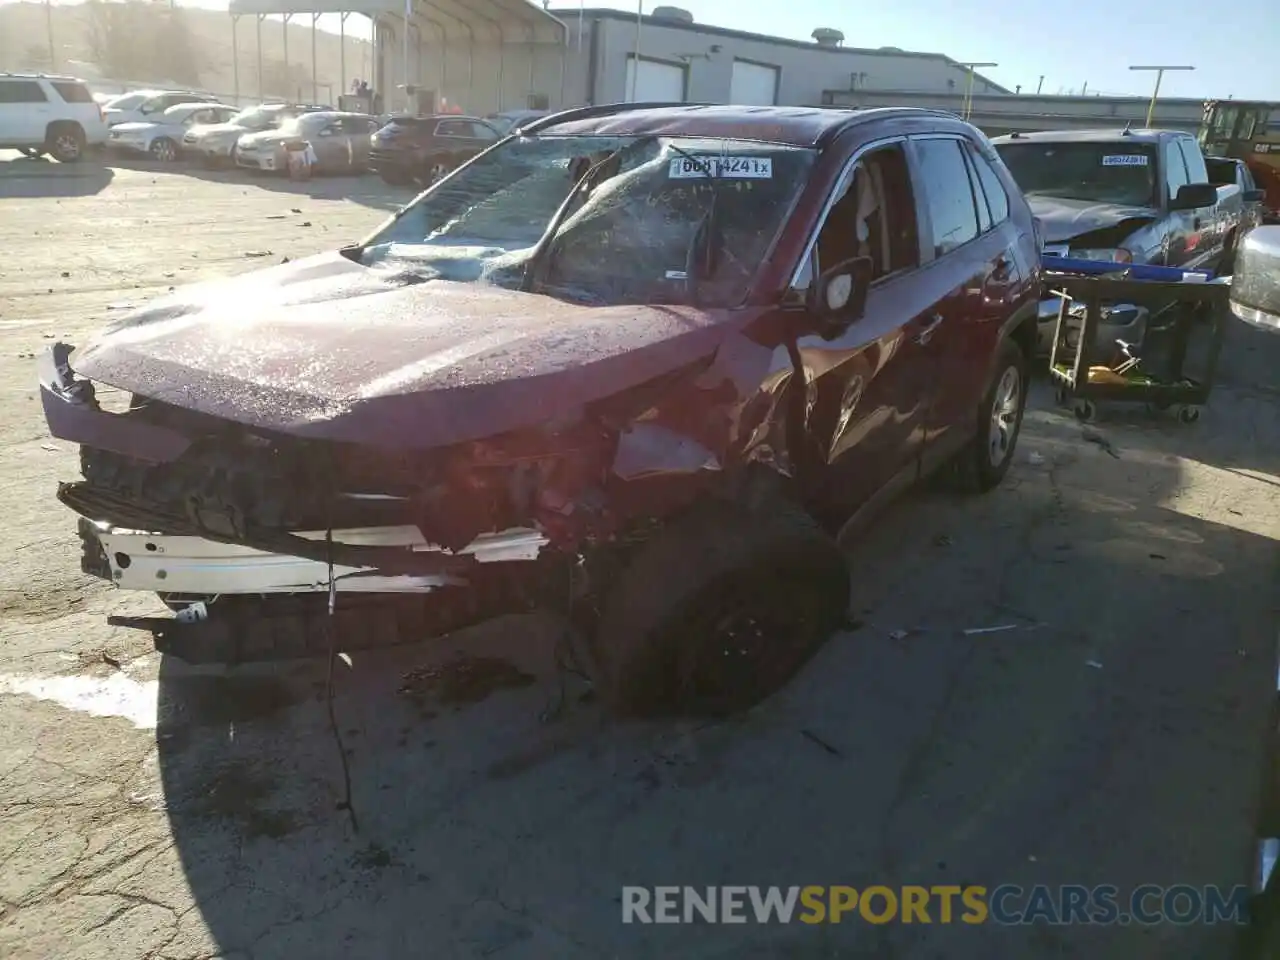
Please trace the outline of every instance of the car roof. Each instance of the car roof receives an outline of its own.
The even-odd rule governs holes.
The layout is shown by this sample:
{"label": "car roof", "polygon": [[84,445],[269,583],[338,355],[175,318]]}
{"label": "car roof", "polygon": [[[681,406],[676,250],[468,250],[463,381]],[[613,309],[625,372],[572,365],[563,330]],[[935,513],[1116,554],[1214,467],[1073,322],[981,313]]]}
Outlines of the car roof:
{"label": "car roof", "polygon": [[373,119],[371,115],[349,111],[342,111],[326,110],[324,111],[313,111],[302,115],[308,119],[323,118],[335,119],[348,118]]}
{"label": "car roof", "polygon": [[1191,135],[1175,131],[1151,129],[1111,128],[1100,129],[1053,131],[1041,131],[1026,133],[1016,133],[991,139],[994,144],[1029,142],[1113,142],[1117,140],[1124,140],[1143,143],[1153,143],[1176,137],[1190,137]]}
{"label": "car roof", "polygon": [[702,104],[621,104],[608,107],[590,107],[556,113],[533,121],[521,129],[525,135],[551,134],[575,136],[673,136],[739,139],[793,146],[814,147],[828,140],[846,128],[883,119],[917,117],[931,117],[953,123],[963,123],[958,117],[940,111],[915,108],[873,108],[857,110],[836,108]]}
{"label": "car roof", "polygon": [[430,114],[426,115],[404,114],[395,114],[390,116],[387,122],[418,121],[424,122],[446,120],[457,120],[468,121],[477,120],[484,122],[483,118],[469,115],[455,114]]}
{"label": "car roof", "polygon": [[0,80],[11,79],[29,80],[34,79],[42,79],[54,82],[73,82],[82,83],[86,82],[80,78],[68,75],[49,74],[29,72],[12,72],[0,71]]}
{"label": "car roof", "polygon": [[163,111],[162,116],[172,114],[176,115],[180,113],[194,111],[198,109],[204,109],[221,108],[234,110],[238,109],[233,106],[216,102],[204,101],[190,101],[174,104],[168,107]]}

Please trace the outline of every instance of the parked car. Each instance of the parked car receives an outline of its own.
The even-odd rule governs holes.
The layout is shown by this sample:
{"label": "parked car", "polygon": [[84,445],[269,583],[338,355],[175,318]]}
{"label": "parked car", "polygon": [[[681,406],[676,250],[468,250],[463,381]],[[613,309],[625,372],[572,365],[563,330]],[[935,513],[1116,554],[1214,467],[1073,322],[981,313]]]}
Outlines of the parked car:
{"label": "parked car", "polygon": [[372,137],[369,166],[389,184],[403,185],[415,182],[426,184],[434,182],[499,140],[502,135],[486,122],[477,118],[450,115],[420,116],[395,116]]}
{"label": "parked car", "polygon": [[[850,576],[834,533],[853,530],[889,498],[945,465],[973,491],[997,486],[1010,468],[1023,414],[1041,271],[1030,210],[982,133],[949,114],[915,109],[848,110],[624,104],[562,112],[468,162],[355,245],[228,279],[181,289],[129,315],[81,350],[57,343],[41,361],[41,393],[51,434],[80,444],[84,478],[59,486],[59,500],[81,514],[86,569],[126,589],[160,590],[175,607],[202,597],[195,633],[167,620],[165,649],[191,659],[314,653],[302,615],[323,615],[331,582],[341,644],[439,631],[534,600],[564,599],[571,581],[580,623],[597,625],[591,661],[600,694],[621,711],[678,708],[718,714],[753,703],[787,680],[846,615]],[[98,383],[133,394],[128,412],[108,413],[94,399]]]}
{"label": "parked car", "polygon": [[200,102],[173,105],[152,121],[121,123],[111,127],[107,144],[108,149],[128,154],[145,155],[158,162],[169,163],[179,159],[181,142],[188,130],[195,126],[224,123],[239,112],[235,106]]}
{"label": "parked car", "polygon": [[0,73],[0,149],[15,149],[32,158],[48,154],[60,162],[76,162],[83,158],[87,147],[101,146],[108,135],[102,111],[84,82],[74,77],[16,73]]}
{"label": "parked car", "polygon": [[545,110],[524,109],[487,114],[484,120],[503,136],[508,135],[520,127],[532,121],[549,115],[551,111]]}
{"label": "parked car", "polygon": [[[1243,213],[1242,191],[1236,186],[1216,187],[1210,180],[1205,159],[1194,137],[1182,132],[1124,129],[1010,134],[992,142],[1026,196],[1040,228],[1045,256],[1217,270],[1227,264]],[[1104,347],[1118,340],[1141,344],[1145,329],[1145,311],[1121,310],[1106,316],[1099,327],[1098,343]],[[1049,354],[1060,300],[1051,297],[1042,303],[1038,353]]]}
{"label": "parked car", "polygon": [[172,106],[186,103],[201,102],[216,103],[220,100],[216,95],[180,90],[143,90],[125,93],[111,99],[104,104],[104,115],[109,128],[123,123],[144,122],[156,119]]}
{"label": "parked car", "polygon": [[[1267,211],[1265,205],[1265,191],[1258,187],[1248,166],[1243,160],[1227,158],[1205,158],[1210,180],[1216,186],[1236,186],[1240,188],[1242,201],[1242,218],[1236,234],[1241,237],[1250,230],[1262,224]],[[1228,245],[1233,250],[1235,243]]]}
{"label": "parked car", "polygon": [[347,173],[364,170],[367,164],[371,135],[376,128],[374,119],[368,115],[327,111],[306,114],[286,121],[278,128],[242,136],[236,145],[236,164],[241,167],[270,172],[287,172],[286,146],[292,143],[310,142],[316,158],[314,171],[322,173]]}
{"label": "parked car", "polygon": [[1237,256],[1237,268],[1231,284],[1231,309],[1237,317],[1255,328],[1269,333],[1280,334],[1280,225],[1264,225],[1243,237]]}
{"label": "parked car", "polygon": [[276,129],[283,123],[303,114],[328,109],[320,106],[300,104],[273,103],[254,106],[242,110],[224,123],[195,126],[188,130],[182,141],[182,153],[202,160],[208,165],[233,162],[237,143],[243,135]]}

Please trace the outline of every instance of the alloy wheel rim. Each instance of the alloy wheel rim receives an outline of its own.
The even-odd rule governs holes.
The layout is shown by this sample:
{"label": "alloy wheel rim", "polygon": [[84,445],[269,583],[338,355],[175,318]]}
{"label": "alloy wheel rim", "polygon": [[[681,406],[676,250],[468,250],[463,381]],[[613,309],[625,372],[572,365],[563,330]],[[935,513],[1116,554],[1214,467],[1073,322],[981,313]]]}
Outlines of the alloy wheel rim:
{"label": "alloy wheel rim", "polygon": [[1021,394],[1020,375],[1016,367],[1010,366],[1003,373],[994,393],[988,436],[988,452],[990,465],[1000,467],[1010,454],[1017,431]]}
{"label": "alloy wheel rim", "polygon": [[78,155],[79,151],[79,146],[75,138],[67,134],[57,137],[56,144],[60,153],[64,155],[73,157]]}
{"label": "alloy wheel rim", "polygon": [[155,146],[155,151],[157,159],[167,162],[173,159],[173,146],[166,141],[160,141]]}

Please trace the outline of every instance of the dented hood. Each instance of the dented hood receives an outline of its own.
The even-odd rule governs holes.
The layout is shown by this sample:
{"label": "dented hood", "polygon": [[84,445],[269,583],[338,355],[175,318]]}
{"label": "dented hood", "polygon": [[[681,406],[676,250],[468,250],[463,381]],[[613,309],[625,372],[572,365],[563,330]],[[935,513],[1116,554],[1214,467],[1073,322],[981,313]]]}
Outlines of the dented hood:
{"label": "dented hood", "polygon": [[71,357],[71,367],[87,378],[175,405],[263,429],[301,436],[392,446],[430,447],[487,436],[572,413],[583,404],[618,392],[712,354],[723,338],[749,320],[748,311],[712,311],[673,306],[585,306],[484,285],[435,280],[409,284],[395,274],[365,267],[333,252],[226,280],[189,286],[123,318]]}
{"label": "dented hood", "polygon": [[1045,241],[1052,243],[1068,241],[1095,231],[1116,226],[1130,220],[1134,231],[1158,218],[1159,212],[1152,208],[1041,196],[1028,196],[1028,202],[1034,216],[1041,221]]}

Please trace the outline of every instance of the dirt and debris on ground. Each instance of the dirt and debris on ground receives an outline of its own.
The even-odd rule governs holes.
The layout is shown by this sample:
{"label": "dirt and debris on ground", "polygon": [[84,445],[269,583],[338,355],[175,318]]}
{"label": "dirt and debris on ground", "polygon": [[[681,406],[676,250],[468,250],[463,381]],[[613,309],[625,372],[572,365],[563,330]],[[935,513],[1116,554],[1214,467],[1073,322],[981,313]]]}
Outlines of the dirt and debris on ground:
{"label": "dirt and debris on ground", "polygon": [[422,709],[434,704],[451,706],[477,704],[499,690],[528,687],[535,682],[535,677],[520,670],[508,661],[489,657],[457,656],[441,664],[418,667],[406,674],[399,692]]}
{"label": "dirt and debris on ground", "polygon": [[[337,672],[334,708],[347,750],[360,834],[336,808],[344,789],[323,697],[324,667],[211,671],[156,657],[146,634],[106,626],[106,614],[158,614],[156,599],[116,592],[79,574],[74,517],[54,502],[55,484],[78,470],[72,444],[50,452],[35,388],[35,359],[49,333],[82,342],[120,300],[140,301],[176,285],[263,266],[245,250],[295,258],[365,234],[407,197],[366,178],[291,183],[236,175],[104,168],[17,174],[0,158],[0,247],[24,250],[24,269],[0,275],[0,506],[9,540],[0,565],[0,950],[5,960],[281,960],[422,955],[445,958],[772,958],[789,956],[1165,958],[1229,956],[1230,926],[1000,928],[994,925],[624,926],[619,909],[622,885],[951,883],[1232,885],[1247,879],[1261,750],[1275,683],[1277,538],[1280,534],[1280,341],[1233,330],[1214,402],[1191,427],[1104,406],[1087,441],[1074,417],[1036,390],[1014,468],[1003,488],[973,501],[924,492],[894,507],[850,552],[858,630],[837,634],[786,690],[747,715],[709,726],[605,724],[596,704],[570,697],[562,723],[542,724],[538,709],[553,698],[555,631],[520,617],[451,637],[449,646],[353,655]],[[402,687],[409,673],[428,679],[438,702],[447,664],[459,651],[512,664],[534,687],[478,684],[428,724]],[[327,232],[267,217],[294,206]]]}

